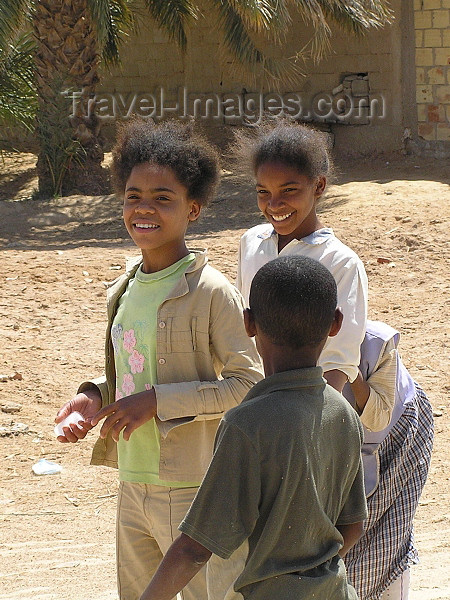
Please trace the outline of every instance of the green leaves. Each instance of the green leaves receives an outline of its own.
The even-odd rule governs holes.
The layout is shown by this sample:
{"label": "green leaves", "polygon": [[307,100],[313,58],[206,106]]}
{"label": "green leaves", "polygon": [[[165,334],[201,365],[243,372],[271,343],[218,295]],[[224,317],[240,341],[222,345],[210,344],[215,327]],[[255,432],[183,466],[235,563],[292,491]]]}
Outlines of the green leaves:
{"label": "green leaves", "polygon": [[[225,46],[238,64],[262,71],[271,78],[277,80],[295,79],[300,73],[298,59],[310,57],[317,61],[330,49],[331,21],[355,34],[360,34],[372,27],[381,27],[392,20],[393,15],[387,0],[210,0],[204,6],[209,6],[216,11]],[[117,64],[120,59],[120,46],[137,28],[137,18],[142,12],[135,0],[86,0],[86,5],[96,26],[100,50],[105,64]],[[186,26],[198,20],[201,15],[199,3],[191,0],[144,0],[145,8],[155,21],[184,52],[187,46]],[[9,53],[11,41],[30,19],[36,0],[3,0],[0,15],[0,48]],[[290,26],[294,13],[300,14],[306,23],[310,23],[314,30],[311,39],[299,40],[299,50],[294,58],[274,58],[273,53],[264,51],[266,47],[282,46]]]}
{"label": "green leaves", "polygon": [[17,37],[18,33],[23,27],[28,18],[32,8],[33,2],[29,0],[1,0],[0,19],[0,49],[7,50],[8,46],[13,39],[13,38]]}
{"label": "green leaves", "polygon": [[227,6],[240,18],[244,26],[250,30],[259,33],[270,32],[277,40],[280,36],[284,37],[286,29],[292,20],[288,8],[288,2],[285,1],[253,0],[242,1],[238,0],[229,0],[223,1],[221,0],[215,4]]}
{"label": "green leaves", "polygon": [[186,50],[187,40],[185,30],[185,24],[189,21],[194,20],[198,18],[198,7],[192,2],[188,0],[145,0],[145,5],[151,15],[159,26],[167,32],[170,38],[176,42],[182,50]]}
{"label": "green leaves", "polygon": [[[234,68],[244,65],[265,74],[273,83],[292,82],[301,74],[300,61],[310,57],[316,61],[330,50],[331,29],[330,24],[332,22],[358,35],[371,27],[379,27],[390,22],[394,16],[386,0],[351,0],[347,2],[340,0],[210,0],[209,4],[217,11],[225,46],[235,59]],[[299,50],[294,57],[278,58],[283,55],[282,46],[295,13],[299,14],[306,23],[310,23],[314,29],[310,39],[299,39]],[[270,52],[264,48],[280,47],[282,51]],[[165,19],[161,16],[157,23],[165,28]],[[178,5],[179,1],[171,0],[170,5]],[[184,0],[182,4],[195,4]],[[155,6],[161,2],[152,2]]]}
{"label": "green leaves", "polygon": [[98,40],[102,58],[106,65],[116,64],[120,62],[120,58],[119,53],[121,45],[126,39],[136,28],[135,19],[130,0],[86,0],[87,7],[97,28]]}
{"label": "green leaves", "polygon": [[295,80],[301,73],[295,61],[271,57],[260,48],[258,44],[267,45],[267,41],[273,46],[280,46],[284,39],[291,20],[286,0],[265,1],[249,0],[245,2],[239,2],[235,0],[209,0],[218,13],[219,21],[226,48],[235,59],[233,68],[242,68],[242,64],[252,70],[254,77],[258,74],[263,74],[274,82]]}
{"label": "green leaves", "polygon": [[4,126],[20,126],[29,130],[33,129],[36,106],[36,96],[33,85],[34,69],[33,57],[34,43],[31,34],[27,33],[16,38],[2,50],[0,47],[0,123]]}
{"label": "green leaves", "polygon": [[331,34],[330,21],[335,23],[340,27],[357,35],[361,34],[371,27],[379,27],[390,23],[393,19],[393,14],[386,0],[352,0],[348,1],[336,0],[292,0],[292,3],[305,22],[312,24],[314,31],[312,38],[306,42],[300,53],[306,54],[308,50],[313,60],[318,61],[329,51]]}

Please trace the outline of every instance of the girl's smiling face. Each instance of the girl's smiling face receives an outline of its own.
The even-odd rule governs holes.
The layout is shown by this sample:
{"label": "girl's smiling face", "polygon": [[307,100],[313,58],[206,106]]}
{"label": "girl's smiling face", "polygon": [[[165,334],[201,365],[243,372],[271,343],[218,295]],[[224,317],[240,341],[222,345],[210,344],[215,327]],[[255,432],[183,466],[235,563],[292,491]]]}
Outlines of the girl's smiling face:
{"label": "girl's smiling face", "polygon": [[316,214],[316,203],[326,187],[326,177],[320,176],[313,179],[301,173],[295,168],[280,162],[268,162],[260,165],[256,172],[256,188],[259,208],[267,219],[273,226],[279,237],[279,250],[293,239],[300,239],[323,227]]}
{"label": "girl's smiling face", "polygon": [[189,222],[197,219],[200,213],[200,206],[196,201],[188,199],[188,190],[177,178],[172,169],[150,163],[140,163],[133,168],[125,186],[123,210],[123,219],[129,234],[137,246],[141,249],[143,257],[143,270],[148,273],[161,270],[173,264],[188,254],[185,242],[185,234]]}

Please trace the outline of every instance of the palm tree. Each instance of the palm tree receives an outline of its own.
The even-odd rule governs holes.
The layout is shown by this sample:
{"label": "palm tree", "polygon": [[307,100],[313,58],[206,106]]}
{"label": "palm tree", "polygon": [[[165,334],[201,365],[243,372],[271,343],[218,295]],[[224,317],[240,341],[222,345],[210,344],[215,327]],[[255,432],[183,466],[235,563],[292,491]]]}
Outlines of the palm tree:
{"label": "palm tree", "polygon": [[[9,127],[21,128],[29,131],[33,129],[34,118],[36,110],[36,95],[33,89],[33,79],[34,73],[32,52],[33,44],[30,34],[25,34],[18,37],[5,48],[0,48],[0,128],[3,132]],[[4,144],[6,140],[0,138],[0,143]]]}
{"label": "palm tree", "polygon": [[[101,58],[110,63],[118,62],[120,42],[135,29],[136,0],[3,0],[0,15],[0,49],[4,51],[19,32],[25,30],[32,31],[35,45],[34,56],[36,90],[38,101],[37,107],[36,132],[40,150],[38,160],[39,189],[42,195],[66,194],[76,190],[83,193],[99,193],[105,189],[105,178],[101,165],[103,155],[100,128],[94,114],[89,115],[86,106],[95,93],[95,87],[99,80],[98,68]],[[330,36],[329,19],[356,33],[361,33],[371,27],[381,27],[390,20],[391,14],[387,0],[225,0],[208,0],[209,5],[216,11],[226,47],[239,63],[254,66],[258,65],[268,77],[276,80],[294,78],[299,74],[298,63],[294,60],[271,60],[253,41],[254,34],[261,34],[273,44],[281,44],[291,21],[292,11],[297,11],[314,26],[314,35],[308,46],[308,53],[317,60],[326,49]],[[144,0],[146,8],[155,21],[183,51],[187,48],[186,27],[202,17],[198,2],[191,0]],[[68,103],[63,93],[82,90],[75,114],[68,118]]]}

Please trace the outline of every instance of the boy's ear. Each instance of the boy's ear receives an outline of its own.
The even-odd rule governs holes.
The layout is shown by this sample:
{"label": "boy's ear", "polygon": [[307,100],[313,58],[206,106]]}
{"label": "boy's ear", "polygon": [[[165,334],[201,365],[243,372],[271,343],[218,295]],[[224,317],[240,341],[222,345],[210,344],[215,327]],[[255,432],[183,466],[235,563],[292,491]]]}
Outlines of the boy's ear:
{"label": "boy's ear", "polygon": [[188,220],[191,222],[197,220],[200,215],[202,206],[195,200],[191,200],[191,209],[188,215]]}
{"label": "boy's ear", "polygon": [[339,307],[336,309],[332,325],[331,326],[330,331],[328,335],[330,337],[334,337],[340,331],[342,324],[343,318],[343,314],[340,309]]}
{"label": "boy's ear", "polygon": [[249,308],[245,308],[243,312],[244,322],[245,328],[248,336],[253,338],[256,334],[256,328],[254,319],[253,314]]}

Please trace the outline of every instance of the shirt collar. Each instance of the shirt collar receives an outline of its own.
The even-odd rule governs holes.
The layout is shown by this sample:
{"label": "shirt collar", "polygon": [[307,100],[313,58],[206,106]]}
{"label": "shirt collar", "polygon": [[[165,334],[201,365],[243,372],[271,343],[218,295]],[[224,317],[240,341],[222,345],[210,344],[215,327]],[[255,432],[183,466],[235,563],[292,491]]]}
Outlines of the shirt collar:
{"label": "shirt collar", "polygon": [[[332,228],[324,227],[299,240],[293,240],[289,243],[305,243],[311,245],[318,245],[326,242],[331,236],[335,236]],[[273,237],[277,239],[278,235],[272,225],[268,225],[266,229],[260,233],[259,233],[257,237],[263,240],[265,240]]]}
{"label": "shirt collar", "polygon": [[142,264],[141,262],[135,274],[135,278],[142,283],[155,283],[171,277],[177,272],[183,270],[184,273],[190,264],[196,259],[194,253],[190,253],[183,257],[178,261],[159,271],[150,273],[144,273],[142,270]]}
{"label": "shirt collar", "polygon": [[[186,271],[186,272],[190,272],[195,270],[203,266],[208,261],[207,257],[207,253],[206,249],[202,248],[195,248],[188,248],[189,252],[195,254],[196,260],[190,264]],[[140,256],[128,257],[126,259],[126,273],[134,274],[139,266],[142,262],[142,255],[138,255]]]}
{"label": "shirt collar", "polygon": [[326,386],[326,381],[323,377],[323,369],[319,366],[280,372],[272,375],[255,384],[247,394],[245,398],[245,401],[255,397],[265,395],[275,391],[279,391],[285,389],[298,389],[315,386]]}

